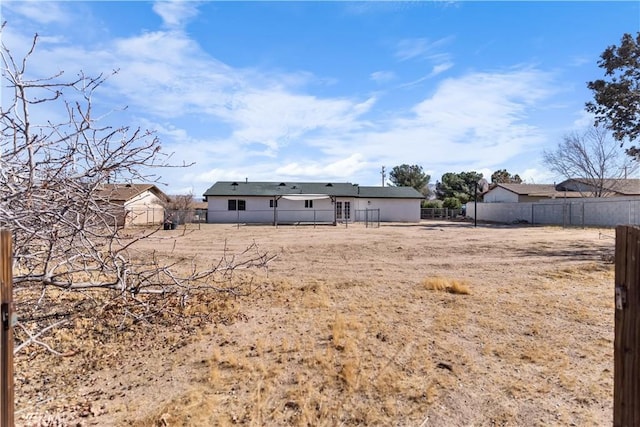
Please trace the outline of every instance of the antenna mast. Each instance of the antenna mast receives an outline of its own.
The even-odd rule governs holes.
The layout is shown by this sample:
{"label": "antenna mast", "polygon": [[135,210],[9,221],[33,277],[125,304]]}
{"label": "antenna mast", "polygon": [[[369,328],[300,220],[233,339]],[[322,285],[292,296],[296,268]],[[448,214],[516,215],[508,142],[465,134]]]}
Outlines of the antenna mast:
{"label": "antenna mast", "polygon": [[385,184],[385,180],[386,176],[385,170],[385,166],[382,166],[381,172],[382,180],[382,185],[384,188]]}

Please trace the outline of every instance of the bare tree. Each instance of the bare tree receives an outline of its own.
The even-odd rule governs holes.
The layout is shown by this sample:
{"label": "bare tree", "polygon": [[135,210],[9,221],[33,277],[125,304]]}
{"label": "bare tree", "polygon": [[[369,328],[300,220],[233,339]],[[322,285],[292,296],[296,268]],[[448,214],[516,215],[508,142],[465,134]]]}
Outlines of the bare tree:
{"label": "bare tree", "polygon": [[[101,290],[111,305],[116,299],[122,317],[138,320],[158,313],[168,297],[185,301],[185,296],[196,289],[230,292],[240,292],[227,283],[231,272],[240,268],[264,267],[271,258],[253,247],[244,252],[244,257],[226,257],[202,269],[194,267],[184,274],[153,256],[145,258],[132,255],[132,247],[161,228],[123,235],[117,220],[123,206],[111,202],[100,186],[114,176],[126,181],[157,182],[158,176],[148,174],[149,168],[170,167],[169,156],[162,152],[158,138],[152,132],[126,127],[101,126],[94,117],[93,95],[108,76],[89,77],[81,74],[65,82],[63,73],[44,79],[30,77],[28,65],[37,44],[37,34],[29,51],[22,60],[16,60],[3,42],[0,48],[3,84],[10,89],[13,96],[3,98],[0,115],[0,226],[12,230],[14,243],[14,280],[15,298],[24,341],[17,348],[23,348],[25,343],[37,343],[51,327],[81,311],[97,313],[100,304],[107,304],[87,290]],[[72,306],[62,308],[48,300],[47,295],[54,289],[77,292],[86,297],[75,299]],[[34,117],[46,115],[47,119],[36,124]]]}
{"label": "bare tree", "polygon": [[172,222],[183,223],[192,221],[195,215],[194,208],[194,198],[192,193],[187,194],[173,195],[169,197],[169,200],[164,203],[164,206],[167,217],[165,218],[165,222],[174,223]]}
{"label": "bare tree", "polygon": [[564,136],[563,141],[552,151],[543,151],[543,157],[544,161],[550,170],[567,179],[578,179],[584,184],[582,193],[587,192],[594,197],[605,197],[620,187],[622,178],[626,178],[638,169],[638,164],[630,160],[621,148],[618,142],[611,138],[606,128],[599,126],[592,126],[582,133],[575,132]]}

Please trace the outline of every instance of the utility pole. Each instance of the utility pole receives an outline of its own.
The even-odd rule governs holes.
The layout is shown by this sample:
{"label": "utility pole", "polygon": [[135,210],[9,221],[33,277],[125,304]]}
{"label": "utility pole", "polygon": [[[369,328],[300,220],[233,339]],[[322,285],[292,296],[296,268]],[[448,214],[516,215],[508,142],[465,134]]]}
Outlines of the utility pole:
{"label": "utility pole", "polygon": [[385,170],[385,166],[382,166],[381,172],[382,180],[382,185],[384,188],[385,184],[385,180],[386,176]]}

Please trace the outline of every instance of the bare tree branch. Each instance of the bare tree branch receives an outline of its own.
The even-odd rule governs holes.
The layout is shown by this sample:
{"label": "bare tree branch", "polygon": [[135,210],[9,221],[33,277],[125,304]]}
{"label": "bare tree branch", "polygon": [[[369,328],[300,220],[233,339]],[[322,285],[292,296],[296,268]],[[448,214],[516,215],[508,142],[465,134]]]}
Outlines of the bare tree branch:
{"label": "bare tree branch", "polygon": [[567,179],[580,179],[589,184],[588,195],[594,197],[606,197],[616,190],[616,180],[624,178],[638,170],[638,163],[631,161],[620,147],[618,142],[611,138],[606,128],[598,126],[593,126],[581,133],[575,132],[565,135],[562,142],[552,151],[543,151],[543,157],[544,161],[550,170]]}
{"label": "bare tree branch", "polygon": [[[55,354],[60,354],[41,339],[44,334],[61,325],[77,313],[87,311],[95,315],[100,310],[118,310],[121,325],[148,320],[168,311],[175,301],[185,304],[195,292],[206,291],[240,296],[253,286],[243,287],[232,282],[236,271],[248,269],[264,269],[274,257],[260,252],[255,243],[240,254],[230,254],[225,247],[224,256],[211,266],[202,269],[192,260],[190,269],[182,262],[168,262],[157,254],[139,254],[135,249],[136,243],[154,236],[162,226],[125,236],[119,221],[123,214],[123,207],[102,190],[105,184],[116,177],[123,182],[157,182],[160,178],[150,172],[155,168],[177,167],[169,162],[171,156],[161,150],[160,141],[152,131],[121,126],[101,125],[98,118],[103,119],[93,104],[94,94],[115,73],[90,77],[81,72],[74,79],[64,81],[62,72],[47,78],[30,77],[29,60],[35,51],[38,39],[37,34],[23,60],[17,61],[4,43],[0,43],[0,56],[4,85],[9,87],[13,96],[0,107],[0,226],[12,230],[14,243],[14,288],[17,293],[16,303],[22,329],[28,337],[16,347],[18,351],[31,344],[36,344]],[[62,310],[53,301],[50,289],[64,296],[74,292],[73,304]],[[188,207],[189,198],[178,202]],[[35,117],[47,117],[37,124]],[[104,293],[100,298],[95,295],[96,291]]]}

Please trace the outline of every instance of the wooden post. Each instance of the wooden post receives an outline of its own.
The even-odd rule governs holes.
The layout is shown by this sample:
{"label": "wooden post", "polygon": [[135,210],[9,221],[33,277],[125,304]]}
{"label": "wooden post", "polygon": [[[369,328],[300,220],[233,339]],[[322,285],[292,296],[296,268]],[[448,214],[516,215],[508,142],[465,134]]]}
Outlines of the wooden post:
{"label": "wooden post", "polygon": [[640,228],[632,226],[617,226],[616,231],[615,258],[615,328],[614,351],[614,426],[640,426]]}
{"label": "wooden post", "polygon": [[12,272],[13,256],[11,232],[3,228],[0,232],[0,303],[2,324],[0,327],[0,426],[14,426],[14,401],[13,338],[14,310],[13,301],[13,279]]}

